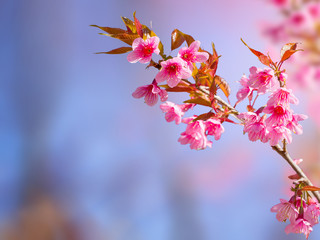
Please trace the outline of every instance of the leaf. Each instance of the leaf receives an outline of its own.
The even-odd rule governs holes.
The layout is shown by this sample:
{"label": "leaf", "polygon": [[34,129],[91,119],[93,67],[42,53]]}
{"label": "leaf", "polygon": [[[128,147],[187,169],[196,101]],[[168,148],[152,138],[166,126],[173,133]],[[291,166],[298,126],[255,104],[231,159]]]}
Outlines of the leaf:
{"label": "leaf", "polygon": [[230,93],[231,92],[230,87],[226,80],[217,75],[214,78],[214,80],[217,85],[223,92],[227,98],[229,97]]}
{"label": "leaf", "polygon": [[194,40],[194,38],[192,36],[185,34],[179,30],[178,29],[174,29],[171,35],[171,51],[176,49],[181,46],[184,41],[186,41],[188,45],[189,46]]}
{"label": "leaf", "polygon": [[140,36],[137,34],[133,34],[123,33],[121,34],[103,34],[101,35],[106,35],[110,37],[118,39],[127,44],[131,46],[134,40]]}
{"label": "leaf", "polygon": [[211,102],[205,99],[199,97],[199,98],[190,99],[183,102],[186,103],[192,103],[201,105],[211,107]]}
{"label": "leaf", "polygon": [[128,18],[124,17],[121,17],[127,28],[127,31],[130,33],[137,33],[136,28],[136,27],[133,21]]}
{"label": "leaf", "polygon": [[193,120],[194,121],[202,120],[205,121],[209,119],[216,114],[212,113],[213,112],[207,112],[209,113],[205,113],[200,115]]}
{"label": "leaf", "polygon": [[292,180],[297,180],[301,178],[299,174],[294,174],[287,177]]}
{"label": "leaf", "polygon": [[143,38],[143,35],[142,26],[138,19],[135,17],[136,12],[133,13],[134,21],[134,22],[136,29],[137,32],[140,37]]}
{"label": "leaf", "polygon": [[163,87],[165,88],[167,92],[187,92],[191,93],[193,90],[193,88],[189,85],[183,82],[178,82],[180,83],[176,86],[172,88],[167,85],[160,85],[158,86]]}
{"label": "leaf", "polygon": [[95,54],[121,54],[126,53],[132,51],[132,48],[130,47],[119,47],[121,48],[114,49],[110,51],[106,52],[99,52]]}
{"label": "leaf", "polygon": [[125,33],[126,31],[122,29],[118,28],[103,27],[96,25],[90,25],[90,26],[99,28],[100,29],[110,34],[114,34]]}
{"label": "leaf", "polygon": [[294,53],[298,51],[302,51],[302,49],[296,49],[297,47],[297,43],[288,43],[284,45],[281,50],[281,59],[280,63],[281,63],[285,61],[291,57]]}
{"label": "leaf", "polygon": [[320,191],[320,188],[313,186],[306,186],[301,189],[303,191]]}
{"label": "leaf", "polygon": [[268,66],[272,63],[271,59],[267,56],[260,52],[256,50],[251,48],[246,44],[242,38],[241,37],[241,41],[246,45],[244,46],[247,46],[252,53],[257,56],[260,62],[265,65]]}

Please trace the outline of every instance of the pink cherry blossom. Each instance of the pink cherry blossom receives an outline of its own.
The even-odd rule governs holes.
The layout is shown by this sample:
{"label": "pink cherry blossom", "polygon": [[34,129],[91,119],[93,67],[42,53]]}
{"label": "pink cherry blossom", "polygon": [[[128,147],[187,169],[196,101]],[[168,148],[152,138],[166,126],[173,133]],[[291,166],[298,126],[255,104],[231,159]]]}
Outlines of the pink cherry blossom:
{"label": "pink cherry blossom", "polygon": [[290,4],[290,0],[270,0],[274,5],[281,8],[289,6],[287,5]]}
{"label": "pink cherry blossom", "polygon": [[311,198],[307,207],[304,214],[304,218],[313,226],[319,223],[320,209],[320,205],[319,203],[314,201]]}
{"label": "pink cherry blossom", "polygon": [[307,10],[303,9],[304,10],[297,11],[292,13],[289,17],[286,23],[286,25],[288,29],[287,30],[289,33],[300,34],[313,31],[313,22],[312,18],[310,14]]}
{"label": "pink cherry blossom", "polygon": [[167,92],[164,90],[159,88],[156,82],[154,80],[152,84],[139,87],[132,93],[132,96],[135,98],[140,98],[145,97],[145,101],[147,105],[152,106],[156,104],[158,100],[158,97],[159,95],[162,102],[167,100],[168,96]]}
{"label": "pink cherry blossom", "polygon": [[141,38],[136,38],[133,42],[132,47],[133,51],[132,52],[128,54],[127,59],[130,63],[135,63],[139,61],[141,63],[147,63],[151,61],[152,55],[154,53],[158,55],[161,52],[158,48],[159,42],[160,42],[159,38],[155,36],[156,37],[151,37],[145,40]]}
{"label": "pink cherry blossom", "polygon": [[279,124],[286,125],[292,118],[292,111],[289,109],[281,105],[274,105],[276,106],[271,105],[266,107],[265,107],[263,111],[265,113],[270,114],[272,115],[268,117],[266,121],[266,123],[268,126],[272,126],[274,124]]}
{"label": "pink cherry blossom", "polygon": [[200,42],[199,40],[192,42],[189,47],[184,47],[180,49],[178,54],[177,56],[187,62],[189,68],[192,69],[193,69],[193,63],[201,63],[207,61],[209,57],[209,54],[206,52],[199,52]]}
{"label": "pink cherry blossom", "polygon": [[249,78],[248,85],[253,88],[257,90],[258,94],[264,94],[269,90],[270,90],[276,85],[277,81],[277,80],[274,76],[273,70],[268,68],[262,70],[255,67],[251,67],[250,69],[250,73]]}
{"label": "pink cherry blossom", "polygon": [[181,123],[182,116],[184,115],[184,110],[183,112],[182,107],[174,103],[167,101],[167,102],[160,105],[161,110],[167,114],[165,114],[165,118],[168,122],[175,121],[177,125]]}
{"label": "pink cherry blossom", "polygon": [[294,221],[297,217],[299,213],[297,209],[295,208],[294,204],[289,201],[282,199],[280,199],[280,203],[276,205],[271,208],[271,212],[277,212],[276,217],[278,221],[283,222],[287,220],[288,218],[290,221]]}
{"label": "pink cherry blossom", "polygon": [[190,148],[192,149],[199,150],[204,149],[207,147],[212,147],[212,142],[208,141],[207,137],[205,133],[206,129],[206,127],[203,121],[202,120],[192,121],[196,116],[192,117],[183,119],[183,122],[188,124],[185,132],[183,132],[178,140],[181,144],[185,145],[186,144],[190,144]]}
{"label": "pink cherry blossom", "polygon": [[291,103],[294,104],[298,104],[299,102],[299,101],[293,94],[291,89],[281,88],[280,88],[276,90],[271,94],[267,103],[267,106],[270,106],[281,105],[285,107],[288,107],[290,102]]}
{"label": "pink cherry blossom", "polygon": [[253,88],[251,88],[248,84],[249,79],[244,75],[243,75],[239,82],[242,86],[238,91],[236,95],[236,96],[238,100],[238,102],[242,101],[243,100],[252,94],[253,90]]}
{"label": "pink cherry blossom", "polygon": [[289,129],[294,133],[298,135],[302,134],[303,133],[303,129],[301,125],[297,122],[304,120],[308,118],[306,115],[302,114],[293,114],[292,116],[292,120],[288,122],[287,127]]}
{"label": "pink cherry blossom", "polygon": [[320,19],[320,4],[318,3],[314,3],[316,4],[311,4],[308,6],[308,10],[310,14],[313,19]]}
{"label": "pink cherry blossom", "polygon": [[221,136],[221,135],[224,131],[224,128],[221,123],[220,120],[216,119],[208,119],[205,123],[207,134],[208,135],[213,135],[215,139],[215,140],[219,140]]}
{"label": "pink cherry blossom", "polygon": [[264,122],[265,120],[265,115],[262,117],[256,115],[255,119],[253,116],[251,119],[251,121],[247,121],[244,128],[244,132],[248,133],[249,140],[251,141],[255,141],[260,140],[263,142],[267,142],[268,141],[267,132],[268,134],[267,129]]}
{"label": "pink cherry blossom", "polygon": [[268,132],[268,137],[270,140],[270,145],[273,146],[277,145],[280,140],[286,139],[288,143],[290,143],[292,142],[292,138],[291,131],[287,128],[282,125],[276,125],[278,126],[273,126],[268,128],[269,134]]}
{"label": "pink cherry blossom", "polygon": [[303,218],[299,218],[295,221],[291,222],[285,229],[286,234],[293,233],[304,233],[307,239],[309,235],[312,231],[313,230],[310,223],[304,219]]}
{"label": "pink cherry blossom", "polygon": [[162,67],[158,74],[157,74],[155,78],[158,83],[167,80],[169,87],[175,87],[183,78],[187,79],[187,78],[191,77],[192,73],[191,70],[186,67],[186,62],[180,58],[176,57],[173,58],[162,62],[161,63]]}

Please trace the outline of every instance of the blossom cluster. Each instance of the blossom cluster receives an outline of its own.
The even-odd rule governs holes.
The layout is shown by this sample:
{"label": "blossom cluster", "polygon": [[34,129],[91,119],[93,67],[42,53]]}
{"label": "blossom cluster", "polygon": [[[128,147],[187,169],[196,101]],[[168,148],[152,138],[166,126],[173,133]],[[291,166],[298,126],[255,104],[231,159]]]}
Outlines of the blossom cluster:
{"label": "blossom cluster", "polygon": [[[299,102],[290,89],[285,88],[283,83],[287,77],[284,73],[280,73],[278,77],[276,77],[274,72],[271,68],[266,68],[263,70],[255,67],[251,67],[249,77],[243,76],[240,81],[241,87],[237,93],[238,103],[248,97],[249,101],[248,109],[252,111],[239,114],[239,118],[243,120],[244,128],[244,133],[248,133],[249,140],[254,141],[269,142],[271,146],[277,145],[280,141],[285,139],[287,143],[292,143],[292,137],[291,132],[298,134],[302,134],[303,130],[298,121],[306,120],[307,116],[302,114],[294,114],[293,110],[290,108],[290,104],[298,104]],[[264,106],[255,111],[253,107],[257,98],[265,93],[270,93],[266,106]],[[256,98],[252,104],[253,93],[256,92]],[[259,115],[263,113],[263,117]]]}
{"label": "blossom cluster", "polygon": [[288,219],[290,222],[290,224],[286,226],[285,231],[287,234],[292,233],[301,233],[305,234],[307,239],[313,228],[313,226],[319,223],[320,209],[320,203],[316,202],[309,196],[304,199],[296,194],[294,194],[289,201],[280,198],[280,203],[276,205],[271,208],[271,212],[275,212],[277,220],[281,222],[286,222]]}
{"label": "blossom cluster", "polygon": [[[166,101],[168,97],[166,90],[160,88],[157,84],[166,80],[170,88],[176,87],[180,83],[182,79],[187,79],[191,77],[196,63],[202,63],[208,60],[209,56],[208,52],[199,52],[200,41],[196,40],[191,43],[189,47],[184,47],[180,49],[176,57],[160,62],[161,67],[160,70],[151,84],[138,87],[132,95],[136,98],[145,98],[145,101],[150,107],[156,104],[158,100],[158,96],[160,96],[161,101]],[[197,120],[197,115],[182,119],[184,113],[195,106],[195,104],[186,103],[181,105],[168,101],[160,105],[161,110],[165,113],[165,119],[169,122],[173,121],[177,124],[183,123],[187,124],[186,131],[183,132],[178,140],[182,145],[190,144],[190,148],[197,150],[204,149],[212,146],[212,142],[207,139],[207,135],[213,135],[215,140],[219,140],[224,129],[219,118],[210,118],[206,120]],[[152,54],[159,54],[158,46],[160,41],[158,37],[150,37],[145,40],[141,38],[138,38],[133,41],[132,47],[133,51],[127,55],[128,62],[134,63],[138,62],[143,63],[149,63],[152,58]]]}
{"label": "blossom cluster", "polygon": [[[134,21],[127,18],[122,18],[126,26],[126,30],[117,28],[101,27],[93,25],[108,33],[112,37],[120,40],[130,47],[122,47],[103,53],[110,54],[120,54],[129,52],[126,59],[131,63],[143,63],[158,70],[150,84],[138,87],[131,95],[135,98],[144,98],[146,104],[153,107],[160,99],[163,103],[159,106],[164,113],[166,122],[185,123],[186,128],[177,141],[184,145],[189,144],[191,149],[200,150],[212,146],[213,142],[208,138],[211,136],[218,141],[225,130],[222,124],[226,121],[235,124],[242,124],[246,133],[251,141],[269,142],[273,149],[290,162],[286,144],[292,142],[292,133],[302,134],[303,130],[299,122],[306,119],[306,115],[294,113],[290,104],[298,105],[299,101],[294,95],[291,89],[286,88],[288,77],[285,70],[281,69],[283,63],[299,50],[296,43],[287,43],[282,47],[280,61],[274,62],[269,56],[251,48],[241,39],[251,52],[258,57],[259,61],[268,68],[262,69],[251,67],[249,76],[243,75],[240,81],[241,86],[236,95],[238,102],[232,107],[229,99],[230,91],[228,82],[216,74],[219,57],[212,43],[212,53],[200,48],[200,41],[196,40],[191,36],[176,29],[171,33],[171,51],[178,49],[185,41],[188,46],[181,47],[176,56],[165,55],[163,46],[160,40],[153,31],[139,22],[134,13]],[[290,225],[286,227],[286,232],[304,233],[308,237],[314,225],[318,223],[318,218],[320,214],[320,205],[312,200],[307,191],[319,191],[320,188],[314,187],[308,179],[295,168],[297,175],[289,179],[300,179],[301,183],[294,190],[295,194],[289,201],[283,200],[271,209],[277,213],[277,220],[282,221],[289,219]],[[181,104],[177,104],[168,100],[168,92],[187,92],[190,97]],[[209,107],[209,111],[198,115],[192,114],[191,118],[183,116],[197,105]],[[244,99],[248,99],[247,112],[240,113],[235,107]],[[266,104],[260,107],[255,106],[258,96],[269,94]],[[218,90],[222,91],[227,100],[222,99],[218,94]],[[238,122],[231,121],[230,116],[234,117]],[[320,196],[314,193],[315,197],[320,201]],[[278,3],[283,4],[287,0],[282,0]],[[157,54],[160,60],[153,59]],[[278,144],[281,140],[283,143],[282,147]],[[292,164],[299,164],[298,160]],[[164,85],[157,85],[164,82]]]}

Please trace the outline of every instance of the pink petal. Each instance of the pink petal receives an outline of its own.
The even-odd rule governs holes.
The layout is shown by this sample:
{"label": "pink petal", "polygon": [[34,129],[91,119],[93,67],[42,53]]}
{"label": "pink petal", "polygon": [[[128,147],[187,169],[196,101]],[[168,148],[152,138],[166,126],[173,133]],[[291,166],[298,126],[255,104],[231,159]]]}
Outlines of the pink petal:
{"label": "pink petal", "polygon": [[209,54],[205,52],[199,52],[197,53],[196,54],[196,62],[200,62],[199,63],[207,61],[209,57]]}
{"label": "pink petal", "polygon": [[158,95],[157,94],[153,94],[151,91],[147,93],[145,97],[145,101],[147,105],[152,106],[153,106],[157,103],[158,99]]}
{"label": "pink petal", "polygon": [[189,50],[197,52],[199,49],[200,45],[200,41],[196,40],[197,41],[192,42],[189,47]]}
{"label": "pink petal", "polygon": [[174,77],[172,77],[167,80],[168,86],[172,88],[178,85],[178,84],[181,80],[181,79],[176,77],[175,75]]}
{"label": "pink petal", "polygon": [[156,76],[155,79],[157,82],[157,83],[162,82],[166,80],[166,76],[167,76],[164,70],[165,69],[161,69]]}
{"label": "pink petal", "polygon": [[134,50],[135,51],[130,52],[127,56],[127,60],[131,63],[135,63],[139,61],[141,58],[140,54],[139,52]]}
{"label": "pink petal", "polygon": [[132,94],[133,97],[136,98],[141,98],[147,94],[148,92],[148,85],[144,86],[142,86],[137,88]]}
{"label": "pink petal", "polygon": [[134,51],[139,45],[140,45],[144,43],[144,40],[141,38],[136,38],[133,42],[132,47]]}

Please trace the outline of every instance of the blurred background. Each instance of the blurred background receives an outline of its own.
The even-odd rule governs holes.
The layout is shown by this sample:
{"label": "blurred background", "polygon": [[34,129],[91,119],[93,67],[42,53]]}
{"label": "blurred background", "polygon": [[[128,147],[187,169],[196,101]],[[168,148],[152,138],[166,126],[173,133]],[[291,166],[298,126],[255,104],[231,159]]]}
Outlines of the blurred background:
{"label": "blurred background", "polygon": [[[166,54],[170,53],[170,34],[175,27],[201,41],[201,46],[209,50],[213,41],[221,58],[217,73],[229,82],[232,90],[231,103],[235,103],[235,94],[239,87],[238,81],[253,65],[261,67],[257,59],[240,41],[241,36],[251,47],[261,51],[271,51],[277,59],[282,42],[291,38],[271,40],[265,34],[268,21],[276,24],[284,19],[282,6],[276,4],[287,1],[241,0],[156,1],[150,0],[58,0],[53,1],[33,0],[0,0],[0,110],[0,240],[179,240],[244,239],[248,240],[291,239],[304,239],[303,235],[284,234],[285,223],[279,223],[269,209],[279,202],[279,198],[288,198],[290,182],[286,177],[293,172],[279,156],[266,144],[250,142],[242,133],[242,128],[228,123],[224,124],[226,130],[219,141],[214,141],[212,148],[201,151],[190,150],[189,146],[179,144],[177,140],[186,127],[166,122],[158,104],[152,108],[144,104],[142,99],[135,99],[130,95],[139,86],[149,84],[157,72],[153,69],[145,70],[145,64],[129,64],[125,55],[94,55],[125,45],[118,40],[98,35],[101,30],[88,26],[92,24],[104,26],[125,28],[120,16],[131,17],[135,10],[140,22],[153,28],[164,44]],[[316,116],[320,105],[310,99],[310,88],[295,87],[301,104],[293,109],[297,113],[315,114],[302,123],[305,133],[295,137],[288,149],[294,158],[304,158],[301,166],[309,172],[314,183],[320,185],[319,162],[319,126]],[[186,95],[169,94],[169,100],[181,104]],[[309,240],[320,239],[320,226],[316,226]],[[287,63],[288,68],[296,69],[294,63]],[[238,105],[244,112],[246,102]]]}

